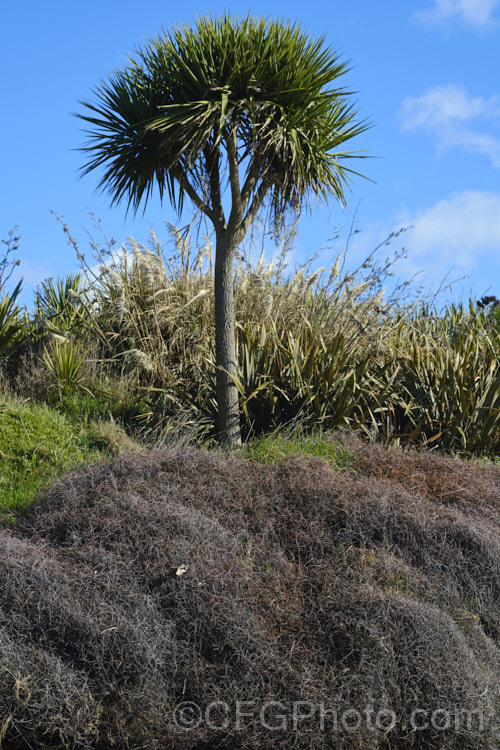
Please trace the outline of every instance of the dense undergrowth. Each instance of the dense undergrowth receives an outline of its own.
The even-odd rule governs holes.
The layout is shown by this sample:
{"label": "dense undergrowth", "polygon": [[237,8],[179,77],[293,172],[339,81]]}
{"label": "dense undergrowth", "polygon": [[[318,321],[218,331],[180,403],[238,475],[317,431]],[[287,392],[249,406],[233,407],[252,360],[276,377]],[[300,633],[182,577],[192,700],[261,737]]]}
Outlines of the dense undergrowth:
{"label": "dense undergrowth", "polygon": [[[497,455],[500,447],[500,323],[496,297],[479,307],[475,301],[447,306],[440,311],[406,282],[387,295],[386,289],[394,258],[379,262],[376,251],[354,271],[346,270],[346,247],[330,267],[313,271],[308,264],[288,276],[282,255],[273,266],[260,259],[253,267],[241,256],[235,270],[235,298],[239,364],[237,382],[240,398],[242,432],[246,440],[298,422],[308,430],[350,426],[373,438],[471,455]],[[85,416],[103,409],[145,444],[159,444],[173,432],[182,430],[202,441],[214,439],[215,395],[212,249],[209,240],[194,248],[188,234],[170,226],[172,242],[165,250],[153,234],[148,248],[133,242],[118,251],[112,242],[93,245],[96,262],[88,263],[65,226],[82,266],[81,274],[45,282],[38,288],[31,313],[16,308],[17,290],[6,296],[0,310],[0,353],[4,382],[19,397],[65,409],[71,399],[87,396]],[[12,237],[9,250],[17,249]]]}
{"label": "dense undergrowth", "polygon": [[346,432],[329,437],[342,461],[297,456],[271,463],[187,448],[130,453],[109,463],[91,464],[57,482],[19,516],[14,527],[0,529],[0,736],[6,749],[36,748],[107,749],[310,748],[396,750],[497,750],[499,745],[500,595],[500,471],[494,466],[361,443]]}

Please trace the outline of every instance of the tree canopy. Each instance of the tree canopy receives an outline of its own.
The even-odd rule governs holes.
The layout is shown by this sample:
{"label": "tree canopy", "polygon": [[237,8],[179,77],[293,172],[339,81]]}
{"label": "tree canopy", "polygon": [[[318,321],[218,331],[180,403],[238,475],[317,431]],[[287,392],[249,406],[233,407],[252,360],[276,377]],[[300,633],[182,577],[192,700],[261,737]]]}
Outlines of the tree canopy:
{"label": "tree canopy", "polygon": [[113,73],[94,90],[96,102],[82,102],[88,111],[80,115],[91,126],[88,144],[83,148],[88,158],[83,173],[105,167],[99,184],[109,192],[113,203],[124,200],[136,211],[157,186],[162,199],[166,192],[169,200],[180,213],[186,194],[211,220],[215,226],[227,226],[222,196],[225,187],[231,187],[232,207],[239,215],[242,230],[247,230],[267,194],[275,217],[278,221],[288,206],[301,206],[307,194],[345,201],[345,188],[352,172],[345,161],[361,154],[344,150],[344,143],[367,128],[364,122],[356,123],[351,94],[333,84],[348,70],[339,53],[324,45],[324,38],[312,40],[295,24],[248,17],[240,22],[227,15],[219,18],[199,17],[195,26],[184,26],[162,33],[129,58],[128,66]]}

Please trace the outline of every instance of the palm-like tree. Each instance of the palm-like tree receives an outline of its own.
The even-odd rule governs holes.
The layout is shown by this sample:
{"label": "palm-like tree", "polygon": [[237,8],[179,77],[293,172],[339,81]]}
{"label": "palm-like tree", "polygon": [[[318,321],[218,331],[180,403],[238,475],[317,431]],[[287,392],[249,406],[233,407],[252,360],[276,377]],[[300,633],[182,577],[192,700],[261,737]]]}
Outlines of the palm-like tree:
{"label": "palm-like tree", "polygon": [[334,84],[348,69],[336,51],[324,46],[324,39],[311,40],[297,25],[248,17],[239,21],[227,15],[218,18],[199,17],[194,26],[184,26],[165,32],[139,50],[124,69],[113,73],[94,90],[95,102],[82,102],[86,113],[77,115],[90,124],[88,142],[82,149],[88,158],[82,172],[105,168],[99,187],[109,190],[113,204],[124,199],[135,212],[157,186],[180,214],[186,195],[213,224],[215,236],[215,309],[217,388],[220,433],[223,440],[232,444],[240,440],[238,395],[234,380],[236,369],[233,290],[233,263],[235,252],[265,202],[275,222],[281,223],[287,209],[300,210],[312,196],[325,200],[332,196],[343,204],[345,189],[353,172],[345,163],[357,153],[342,151],[344,143],[366,129],[366,123],[358,122],[347,92]]}

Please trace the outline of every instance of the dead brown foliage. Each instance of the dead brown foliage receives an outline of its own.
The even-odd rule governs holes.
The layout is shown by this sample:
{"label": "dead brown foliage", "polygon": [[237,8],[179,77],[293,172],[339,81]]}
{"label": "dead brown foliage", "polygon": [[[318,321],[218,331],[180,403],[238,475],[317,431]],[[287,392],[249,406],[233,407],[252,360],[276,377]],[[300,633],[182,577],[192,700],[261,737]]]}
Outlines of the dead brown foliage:
{"label": "dead brown foliage", "polygon": [[[498,469],[422,454],[405,454],[343,437],[357,457],[351,470],[337,473],[318,459],[294,459],[266,466],[191,450],[139,452],[71,474],[50,489],[11,529],[0,529],[0,747],[12,750],[24,748],[133,749],[283,748],[493,750],[500,746],[500,473]],[[189,700],[200,706],[204,718],[196,728],[181,732],[174,720],[175,706]],[[474,712],[470,726],[464,720],[443,729],[428,721],[434,710]],[[383,710],[395,712],[396,726],[375,725],[373,717]],[[236,701],[255,701],[241,709],[251,714],[235,722]],[[354,710],[364,717],[370,709],[372,720],[353,727]],[[410,719],[416,709],[419,722],[429,726],[415,729]],[[292,714],[299,700],[299,717]]]}

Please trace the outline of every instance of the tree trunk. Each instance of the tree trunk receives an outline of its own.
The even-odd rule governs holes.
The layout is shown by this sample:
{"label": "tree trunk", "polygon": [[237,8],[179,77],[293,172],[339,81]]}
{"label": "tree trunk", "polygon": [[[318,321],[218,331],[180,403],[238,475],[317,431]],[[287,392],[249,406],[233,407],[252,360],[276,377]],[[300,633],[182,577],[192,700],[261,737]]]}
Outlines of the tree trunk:
{"label": "tree trunk", "polygon": [[233,264],[236,247],[236,237],[227,234],[226,229],[218,233],[216,239],[215,280],[215,333],[216,355],[216,387],[218,410],[218,428],[221,441],[228,446],[241,445],[241,440],[238,391],[231,377],[237,375],[237,362],[235,334]]}

